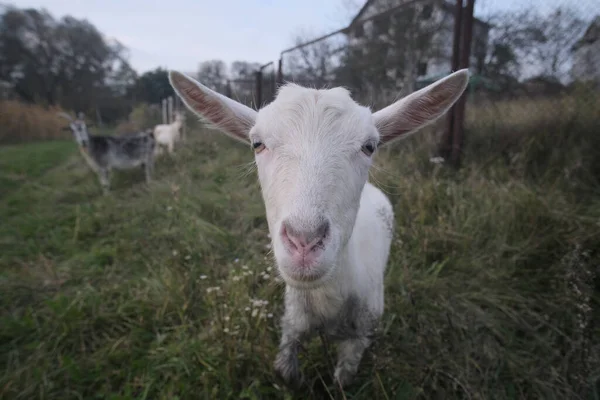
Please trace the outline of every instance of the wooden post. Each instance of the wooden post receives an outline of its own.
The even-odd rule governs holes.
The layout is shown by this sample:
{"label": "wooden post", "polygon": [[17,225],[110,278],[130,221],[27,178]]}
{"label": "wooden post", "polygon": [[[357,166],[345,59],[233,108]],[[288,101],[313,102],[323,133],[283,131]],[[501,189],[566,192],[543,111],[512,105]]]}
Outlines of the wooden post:
{"label": "wooden post", "polygon": [[168,123],[167,114],[167,101],[168,100],[164,99],[162,101],[162,122],[163,124],[167,124]]}
{"label": "wooden post", "polygon": [[[459,70],[460,52],[461,28],[462,28],[463,0],[456,0],[455,4],[454,21],[454,26],[452,52],[451,65],[452,72]],[[451,155],[453,144],[453,130],[456,105],[453,105],[446,115],[446,126],[439,145],[438,155],[447,160]]]}
{"label": "wooden post", "polygon": [[[460,167],[460,160],[462,153],[462,147],[464,135],[464,125],[466,102],[468,95],[468,90],[466,90],[455,104],[455,110],[453,132],[452,145],[451,162],[454,167]],[[474,4],[476,0],[467,0],[467,5],[465,9],[464,28],[461,46],[460,69],[469,67],[470,63],[471,44],[472,40]]]}
{"label": "wooden post", "polygon": [[173,111],[173,97],[171,96],[169,96],[167,100],[168,102],[168,122],[169,124],[173,122],[174,118]]}
{"label": "wooden post", "polygon": [[[175,95],[174,98],[174,113],[179,113],[183,115],[184,115],[182,108],[181,100],[180,100],[179,96]],[[185,139],[185,121],[182,125],[181,130],[181,140]]]}

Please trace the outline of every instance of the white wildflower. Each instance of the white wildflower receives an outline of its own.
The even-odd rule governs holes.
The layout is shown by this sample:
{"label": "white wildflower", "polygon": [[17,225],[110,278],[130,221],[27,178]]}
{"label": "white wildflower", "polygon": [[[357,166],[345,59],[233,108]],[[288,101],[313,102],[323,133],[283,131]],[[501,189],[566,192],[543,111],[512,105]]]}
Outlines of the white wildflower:
{"label": "white wildflower", "polygon": [[200,278],[202,280],[203,280],[207,279],[207,276],[205,275],[200,275],[199,279]]}

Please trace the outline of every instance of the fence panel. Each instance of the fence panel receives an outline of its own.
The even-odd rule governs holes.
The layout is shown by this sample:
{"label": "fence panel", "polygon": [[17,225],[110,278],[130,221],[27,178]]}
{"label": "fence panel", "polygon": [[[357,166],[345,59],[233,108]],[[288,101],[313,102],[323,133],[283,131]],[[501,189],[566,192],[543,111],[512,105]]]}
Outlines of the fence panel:
{"label": "fence panel", "polygon": [[[407,94],[434,82],[460,67],[469,66],[471,77],[466,96],[465,124],[469,130],[481,115],[509,127],[516,118],[550,119],[564,107],[574,101],[597,104],[600,84],[600,2],[592,0],[573,2],[569,0],[529,0],[519,3],[496,0],[381,0],[367,3],[348,27],[284,51],[280,61],[279,79],[317,88],[343,86],[351,90],[353,97],[361,103],[380,108]],[[453,128],[450,119],[446,128],[447,136]],[[519,110],[528,110],[522,115],[515,115]],[[460,137],[456,146],[462,146]]]}

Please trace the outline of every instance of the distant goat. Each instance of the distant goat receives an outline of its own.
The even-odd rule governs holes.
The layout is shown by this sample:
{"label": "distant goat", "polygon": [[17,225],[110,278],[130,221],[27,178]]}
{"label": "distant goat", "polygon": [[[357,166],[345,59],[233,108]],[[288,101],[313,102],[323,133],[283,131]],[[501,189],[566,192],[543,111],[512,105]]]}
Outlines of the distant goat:
{"label": "distant goat", "polygon": [[160,146],[167,146],[169,153],[173,154],[175,142],[179,141],[181,138],[180,128],[181,130],[184,120],[184,114],[177,112],[175,119],[171,124],[160,124],[154,127],[154,136],[156,140],[157,144],[157,150],[160,149]]}
{"label": "distant goat", "polygon": [[103,135],[89,135],[85,121],[81,112],[78,118],[74,119],[66,113],[59,113],[60,116],[70,121],[69,126],[79,146],[80,152],[90,167],[98,175],[104,194],[108,192],[110,184],[110,174],[112,169],[128,169],[143,166],[145,172],[146,182],[150,182],[153,169],[155,141],[152,131],[140,132],[120,137]]}
{"label": "distant goat", "polygon": [[376,112],[353,101],[348,91],[339,87],[326,90],[311,89],[292,84],[281,86],[273,102],[257,111],[217,93],[191,78],[172,70],[169,74],[170,82],[187,107],[208,122],[230,136],[253,147],[277,269],[285,282],[285,312],[282,319],[282,335],[274,369],[289,383],[299,383],[302,379],[297,355],[301,341],[319,330],[339,342],[334,378],[343,386],[350,382],[357,370],[364,351],[371,344],[371,336],[379,322],[384,308],[384,275],[394,231],[394,215],[392,206],[386,195],[367,181],[373,155],[378,147],[405,137],[442,116],[459,98],[467,86],[468,70],[461,70]]}

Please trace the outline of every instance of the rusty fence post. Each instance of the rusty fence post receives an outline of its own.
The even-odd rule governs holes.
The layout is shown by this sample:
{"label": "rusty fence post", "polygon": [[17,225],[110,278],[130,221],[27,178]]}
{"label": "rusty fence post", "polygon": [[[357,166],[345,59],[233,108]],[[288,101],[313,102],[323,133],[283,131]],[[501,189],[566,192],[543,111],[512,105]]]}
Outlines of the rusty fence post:
{"label": "rusty fence post", "polygon": [[162,123],[164,124],[168,124],[167,113],[167,100],[168,99],[164,98],[162,100]]}
{"label": "rusty fence post", "polygon": [[[455,110],[453,131],[452,140],[452,145],[451,162],[454,167],[460,167],[460,160],[462,153],[462,148],[464,137],[464,126],[466,102],[468,95],[468,90],[466,90],[455,104]],[[465,10],[464,29],[462,37],[460,62],[459,69],[465,68],[469,68],[470,64],[470,58],[474,15],[473,17],[475,0],[468,0]]]}
{"label": "rusty fence post", "polygon": [[[451,66],[452,72],[458,70],[460,58],[460,47],[463,7],[463,0],[456,0],[454,18],[454,26],[452,51]],[[454,118],[456,106],[454,104],[446,115],[446,124],[439,146],[438,155],[447,160],[451,154],[453,143],[453,134]]]}

